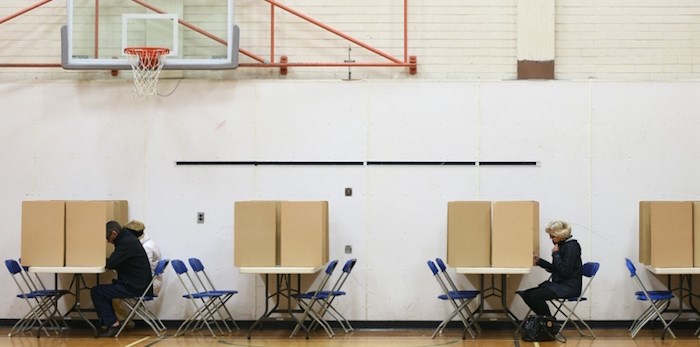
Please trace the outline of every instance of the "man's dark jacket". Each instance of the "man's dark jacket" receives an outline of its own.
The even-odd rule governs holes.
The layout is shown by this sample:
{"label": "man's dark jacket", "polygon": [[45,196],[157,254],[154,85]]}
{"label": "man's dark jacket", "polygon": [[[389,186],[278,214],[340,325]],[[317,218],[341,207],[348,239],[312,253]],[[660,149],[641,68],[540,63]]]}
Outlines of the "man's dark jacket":
{"label": "man's dark jacket", "polygon": [[107,260],[106,268],[116,270],[117,276],[116,283],[120,283],[128,287],[131,292],[136,296],[140,296],[149,284],[152,278],[151,269],[146,252],[138,239],[129,231],[123,229],[114,240],[115,250]]}

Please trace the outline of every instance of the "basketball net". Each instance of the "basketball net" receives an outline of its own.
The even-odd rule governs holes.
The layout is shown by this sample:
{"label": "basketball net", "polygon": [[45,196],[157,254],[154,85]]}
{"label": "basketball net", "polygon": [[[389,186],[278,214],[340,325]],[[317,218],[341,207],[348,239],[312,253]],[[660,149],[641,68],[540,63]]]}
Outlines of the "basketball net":
{"label": "basketball net", "polygon": [[157,95],[157,85],[160,73],[164,64],[167,54],[171,51],[167,48],[153,47],[126,47],[123,52],[127,55],[132,68],[134,80],[134,92],[136,97],[148,97]]}

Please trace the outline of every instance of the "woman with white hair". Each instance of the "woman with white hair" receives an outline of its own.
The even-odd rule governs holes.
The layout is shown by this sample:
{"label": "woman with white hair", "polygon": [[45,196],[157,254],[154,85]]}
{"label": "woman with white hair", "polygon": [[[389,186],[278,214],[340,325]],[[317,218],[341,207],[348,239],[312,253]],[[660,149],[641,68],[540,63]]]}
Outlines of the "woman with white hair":
{"label": "woman with white hair", "polygon": [[541,267],[551,274],[551,278],[543,282],[536,287],[519,292],[524,301],[536,315],[552,316],[546,301],[553,299],[574,297],[581,294],[582,278],[581,246],[577,241],[571,238],[571,227],[566,221],[557,220],[549,223],[545,230],[554,245],[552,249],[552,259],[551,263],[534,255],[532,264]]}

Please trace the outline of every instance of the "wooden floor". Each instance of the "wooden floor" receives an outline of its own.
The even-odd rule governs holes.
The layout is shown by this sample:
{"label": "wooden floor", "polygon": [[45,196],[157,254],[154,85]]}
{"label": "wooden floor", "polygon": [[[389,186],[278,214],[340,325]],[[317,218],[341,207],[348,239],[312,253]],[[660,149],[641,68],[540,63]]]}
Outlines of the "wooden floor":
{"label": "wooden floor", "polygon": [[[418,347],[444,346],[455,347],[466,346],[470,347],[549,346],[564,345],[558,342],[529,343],[513,338],[513,332],[506,330],[484,331],[475,339],[461,340],[461,332],[455,329],[447,331],[435,339],[431,339],[432,330],[413,329],[409,330],[358,330],[349,334],[339,333],[331,340],[323,332],[315,332],[308,341],[303,335],[290,339],[288,330],[275,330],[255,331],[251,339],[247,339],[247,331],[243,330],[214,338],[204,333],[191,333],[176,338],[172,337],[173,331],[169,331],[165,338],[159,339],[149,330],[136,328],[127,331],[118,338],[94,338],[89,329],[72,329],[57,336],[36,338],[35,335],[26,334],[8,337],[9,328],[3,326],[0,330],[0,347],[9,346],[29,347],[34,346],[72,347],[95,346],[154,346],[158,347],[181,346],[209,346],[296,347],[300,346],[327,347]],[[642,331],[638,337],[633,340],[629,338],[626,329],[600,329],[595,331],[597,339],[580,338],[575,330],[565,330],[567,341],[565,345],[578,347],[650,347],[666,346],[681,347],[700,346],[700,339],[692,335],[694,331],[686,330],[675,331],[678,339],[660,339],[658,330]]]}

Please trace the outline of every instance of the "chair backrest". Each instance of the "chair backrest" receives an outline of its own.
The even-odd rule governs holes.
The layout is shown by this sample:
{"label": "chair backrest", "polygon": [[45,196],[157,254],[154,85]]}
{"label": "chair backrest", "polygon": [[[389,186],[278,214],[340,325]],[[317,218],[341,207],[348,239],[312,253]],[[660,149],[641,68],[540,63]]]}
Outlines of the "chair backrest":
{"label": "chair backrest", "polygon": [[314,299],[316,299],[316,296],[324,291],[327,284],[331,276],[337,265],[338,261],[339,260],[333,260],[328,263],[328,264],[325,271],[324,272],[325,274],[319,283],[316,290],[312,292],[314,292]]}
{"label": "chair backrest", "polygon": [[626,267],[627,267],[630,273],[631,278],[632,277],[636,276],[636,268],[632,262],[629,258],[625,258],[626,263]]}
{"label": "chair backrest", "polygon": [[[141,299],[148,296],[157,297],[157,294],[152,292],[153,285],[156,280],[158,276],[162,275],[170,260],[166,259],[162,259],[158,261],[158,262],[154,270],[151,280],[146,288],[140,296]],[[151,292],[150,294],[149,296],[149,292]]]}
{"label": "chair backrest", "polygon": [[169,263],[171,261],[168,259],[163,259],[159,260],[154,270],[154,277],[158,276],[163,274],[165,269]]}
{"label": "chair backrest", "polygon": [[188,261],[193,271],[197,272],[204,271],[204,267],[201,261],[197,258],[196,258],[192,257],[194,258],[189,258]]}
{"label": "chair backrest", "polygon": [[336,267],[338,262],[338,260],[332,260],[327,266],[325,273],[328,275],[331,275]]}
{"label": "chair backrest", "polygon": [[13,259],[5,259],[5,264],[12,277],[18,288],[23,295],[29,294],[35,290],[29,282],[26,274],[23,270],[19,262]]}
{"label": "chair backrest", "polygon": [[438,268],[432,260],[427,260],[427,264],[432,273],[434,278],[436,278],[437,281],[441,288],[443,292],[443,294],[448,295],[449,291],[444,281],[439,274],[439,272]]}
{"label": "chair backrest", "polygon": [[582,299],[590,286],[600,266],[600,264],[596,262],[588,262],[583,264],[583,268],[582,272],[583,276],[587,277],[588,280],[585,286],[582,290],[581,293],[578,297],[578,301],[582,300]]}
{"label": "chair backrest", "polygon": [[427,261],[428,266],[435,277],[436,276],[438,275],[438,270],[434,262],[430,260]]}
{"label": "chair backrest", "polygon": [[440,269],[446,282],[447,282],[453,291],[457,291],[457,288],[454,282],[447,271],[447,267],[442,259],[438,257],[438,258],[434,259]]}
{"label": "chair backrest", "polygon": [[435,259],[436,264],[437,264],[440,269],[440,271],[445,272],[447,268],[444,262],[441,258],[439,258],[439,257]]}
{"label": "chair backrest", "polygon": [[630,276],[634,279],[638,286],[644,294],[645,298],[651,298],[648,291],[637,274],[636,269],[636,268],[633,263],[629,258],[625,258],[626,266],[630,272]]}
{"label": "chair backrest", "polygon": [[[203,291],[212,291],[216,290],[212,282],[205,271],[203,264],[200,259],[193,257],[188,259],[190,266],[194,272],[196,278],[201,286]],[[203,281],[202,276],[204,279]]]}
{"label": "chair backrest", "polygon": [[184,263],[181,260],[177,259],[173,259],[171,263],[173,268],[178,275],[180,275],[184,274],[188,272],[188,270]]}
{"label": "chair backrest", "polygon": [[[25,276],[29,283],[30,287],[32,291],[46,290],[46,288],[38,274],[34,273],[32,277],[31,273],[29,271],[29,267],[27,266],[21,265],[21,257],[20,259],[19,257],[18,262],[20,264]],[[39,282],[39,285],[35,284]],[[33,280],[36,279],[36,282]]]}
{"label": "chair backrest", "polygon": [[350,273],[354,267],[357,261],[356,257],[351,259],[347,260],[343,267],[342,271],[345,273]]}
{"label": "chair backrest", "polygon": [[16,260],[12,259],[7,259],[6,261],[5,259],[5,264],[8,270],[12,275],[16,275],[22,271],[22,269],[20,265]]}
{"label": "chair backrest", "polygon": [[599,269],[600,265],[600,264],[596,262],[588,262],[584,264],[583,263],[583,267],[582,272],[583,276],[591,278],[592,276],[593,278]]}
{"label": "chair backrest", "polygon": [[334,285],[332,286],[331,291],[339,291],[342,287],[346,280],[349,276],[357,261],[356,257],[351,259],[347,260],[343,267],[341,275],[338,278]]}
{"label": "chair backrest", "polygon": [[[181,284],[185,290],[187,295],[191,298],[193,298],[193,294],[200,292],[195,283],[189,274],[187,267],[183,261],[179,259],[171,259],[171,265],[177,274],[179,280]],[[186,278],[187,280],[183,279]]]}

